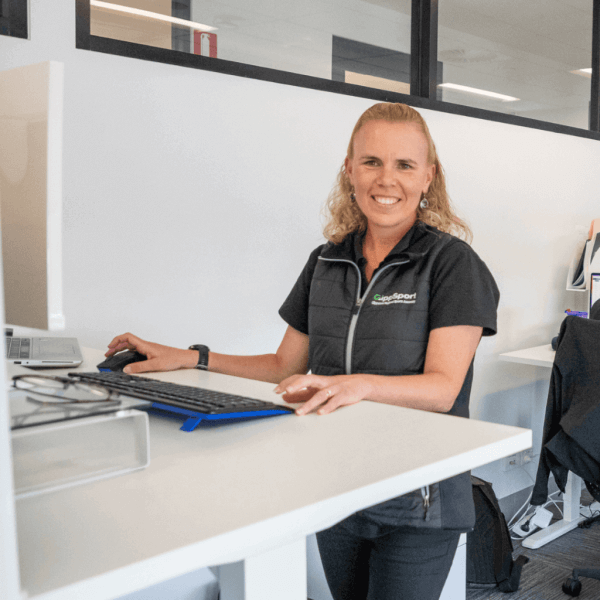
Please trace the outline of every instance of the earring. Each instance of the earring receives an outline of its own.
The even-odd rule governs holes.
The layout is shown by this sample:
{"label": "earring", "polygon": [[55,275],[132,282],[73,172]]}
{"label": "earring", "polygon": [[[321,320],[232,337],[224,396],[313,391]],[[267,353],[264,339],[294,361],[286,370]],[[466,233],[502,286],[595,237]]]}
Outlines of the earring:
{"label": "earring", "polygon": [[429,203],[426,197],[425,198],[424,196],[419,205],[421,209],[425,209],[428,207]]}
{"label": "earring", "polygon": [[350,198],[352,202],[355,202],[356,201],[356,197],[353,191],[351,194],[350,192]]}

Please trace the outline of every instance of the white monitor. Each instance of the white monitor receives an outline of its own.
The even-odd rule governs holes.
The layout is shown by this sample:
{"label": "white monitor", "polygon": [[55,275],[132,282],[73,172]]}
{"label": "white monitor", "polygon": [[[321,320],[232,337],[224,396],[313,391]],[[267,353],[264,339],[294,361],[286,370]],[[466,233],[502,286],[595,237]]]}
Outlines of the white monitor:
{"label": "white monitor", "polygon": [[65,327],[62,303],[62,161],[63,63],[52,61],[0,72],[0,213],[4,288],[5,320],[7,324],[54,331]]}

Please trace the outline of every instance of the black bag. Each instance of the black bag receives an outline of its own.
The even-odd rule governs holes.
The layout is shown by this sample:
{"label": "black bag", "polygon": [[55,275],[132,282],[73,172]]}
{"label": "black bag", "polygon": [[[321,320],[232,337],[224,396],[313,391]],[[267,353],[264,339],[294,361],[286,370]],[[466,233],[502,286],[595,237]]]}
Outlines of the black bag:
{"label": "black bag", "polygon": [[522,566],[530,561],[526,556],[519,556],[515,562],[512,557],[513,547],[505,517],[501,511],[491,484],[471,475],[476,516],[476,523],[473,531],[467,534],[467,587],[496,587],[503,592],[513,592],[518,590]]}

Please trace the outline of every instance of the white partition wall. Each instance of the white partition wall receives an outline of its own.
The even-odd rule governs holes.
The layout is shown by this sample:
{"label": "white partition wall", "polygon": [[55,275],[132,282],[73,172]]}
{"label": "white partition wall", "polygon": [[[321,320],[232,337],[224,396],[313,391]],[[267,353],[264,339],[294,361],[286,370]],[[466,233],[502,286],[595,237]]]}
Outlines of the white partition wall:
{"label": "white partition wall", "polygon": [[62,306],[62,155],[63,65],[53,61],[0,71],[0,210],[2,217],[2,250],[5,280],[5,309],[7,321],[12,324],[41,329],[57,330],[64,329],[64,318]]}
{"label": "white partition wall", "polygon": [[[12,459],[8,403],[6,388],[6,368],[4,360],[0,360],[0,598],[7,600],[17,600],[20,596],[19,570],[16,533]],[[2,327],[4,326],[4,308],[2,278],[2,266],[0,258],[0,319]]]}
{"label": "white partition wall", "polygon": [[[12,324],[48,329],[64,328],[62,309],[62,149],[63,64],[56,62],[45,62],[6,70],[0,69],[0,226],[3,252],[0,258],[0,313],[3,330],[6,312]],[[0,362],[0,598],[10,600],[20,596],[17,543],[15,524],[14,488],[5,360]]]}

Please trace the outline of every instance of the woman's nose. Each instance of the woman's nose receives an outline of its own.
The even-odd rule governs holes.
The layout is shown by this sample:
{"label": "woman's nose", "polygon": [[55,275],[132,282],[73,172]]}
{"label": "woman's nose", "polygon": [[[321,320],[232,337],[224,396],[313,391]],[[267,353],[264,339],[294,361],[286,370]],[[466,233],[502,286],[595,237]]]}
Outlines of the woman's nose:
{"label": "woman's nose", "polygon": [[395,183],[395,179],[396,173],[395,169],[393,167],[389,167],[383,166],[379,172],[377,180],[379,184],[384,185],[391,185]]}

